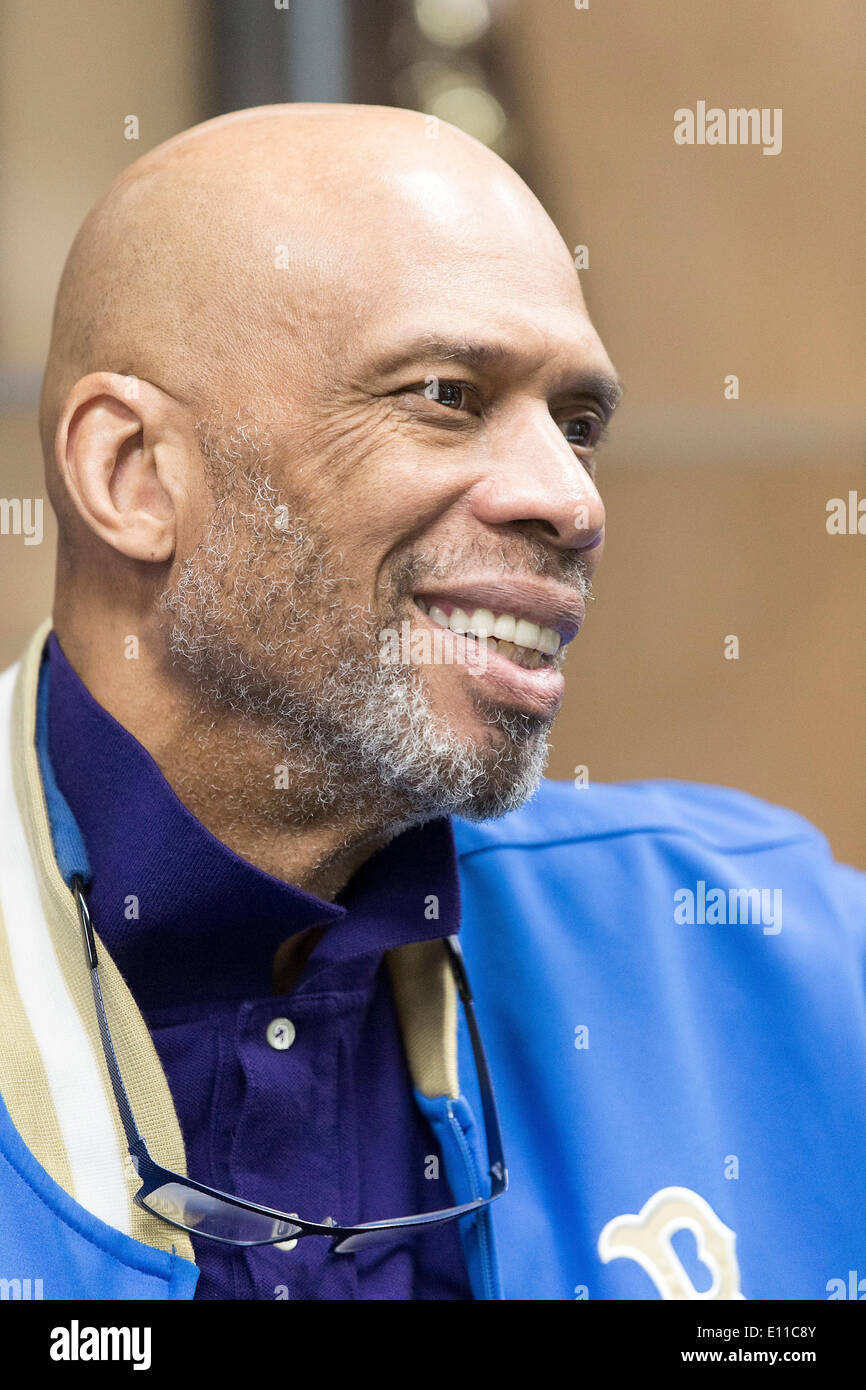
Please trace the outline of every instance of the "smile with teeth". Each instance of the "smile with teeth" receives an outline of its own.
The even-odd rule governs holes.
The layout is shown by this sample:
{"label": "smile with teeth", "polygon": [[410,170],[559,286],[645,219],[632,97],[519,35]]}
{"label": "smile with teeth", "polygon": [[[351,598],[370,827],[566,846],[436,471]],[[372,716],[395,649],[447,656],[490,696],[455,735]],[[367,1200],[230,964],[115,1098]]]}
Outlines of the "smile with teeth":
{"label": "smile with teeth", "polygon": [[552,628],[542,627],[528,620],[506,613],[495,614],[488,608],[479,608],[469,612],[445,601],[430,604],[417,597],[414,602],[435,624],[461,635],[472,637],[492,651],[527,669],[534,669],[551,664],[561,644],[561,634]]}

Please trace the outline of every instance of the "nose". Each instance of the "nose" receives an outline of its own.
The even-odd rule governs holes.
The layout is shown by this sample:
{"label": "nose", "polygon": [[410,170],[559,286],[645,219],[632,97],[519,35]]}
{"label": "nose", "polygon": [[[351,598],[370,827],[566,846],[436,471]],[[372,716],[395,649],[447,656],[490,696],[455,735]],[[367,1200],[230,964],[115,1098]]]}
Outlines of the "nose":
{"label": "nose", "polygon": [[469,490],[468,501],[474,516],[486,525],[516,528],[560,549],[596,551],[603,538],[605,517],[604,506],[593,479],[550,415],[524,428],[517,438],[513,431],[505,447],[492,449],[493,458],[488,473]]}

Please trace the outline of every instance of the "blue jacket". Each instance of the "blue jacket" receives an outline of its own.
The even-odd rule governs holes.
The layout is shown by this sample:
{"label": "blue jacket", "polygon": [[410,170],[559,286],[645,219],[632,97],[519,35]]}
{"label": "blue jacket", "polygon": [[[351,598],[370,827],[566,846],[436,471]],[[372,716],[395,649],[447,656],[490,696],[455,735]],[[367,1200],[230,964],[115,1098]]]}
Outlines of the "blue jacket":
{"label": "blue jacket", "polygon": [[[735,791],[678,782],[580,788],[547,782],[531,804],[495,823],[456,825],[463,904],[461,937],[500,1110],[511,1187],[486,1214],[463,1220],[464,1247],[476,1297],[486,1299],[803,1298],[866,1297],[866,990],[866,875],[835,863],[822,836],[800,817]],[[57,933],[71,929],[50,859],[50,838],[39,823],[32,750],[34,682],[32,662],[0,679],[5,744],[25,768],[0,787],[0,808],[21,821],[0,849],[0,1006],[19,1033],[0,1061],[0,1296],[62,1297],[192,1298],[197,1275],[185,1237],[140,1213],[127,1223],[122,1185],[114,1208],[105,1207],[111,1174],[93,1182],[103,1151],[88,1145],[100,1124],[99,1075],[82,1059],[74,1098],[61,1089],[77,1037],[71,1014],[56,1046],[51,1035],[65,1006],[48,955],[34,975],[28,938],[10,920],[28,913],[21,861],[27,853],[39,887],[63,990],[84,1019],[89,992],[79,941],[68,957]],[[487,1168],[465,1020],[456,1035],[460,1095],[415,1093],[435,1130],[457,1202],[483,1191]],[[162,1162],[171,1157],[173,1111],[163,1079],[151,1070],[147,1084],[131,1078],[132,1102],[166,1118]],[[144,1023],[109,972],[106,995],[146,1052]],[[96,1097],[87,1134],[76,1133],[76,1097],[84,1108],[89,1086]],[[52,1130],[31,1093],[41,1084],[53,1104]],[[43,1049],[28,1058],[31,1033]]]}
{"label": "blue jacket", "polygon": [[[465,908],[462,935],[501,1112],[511,1189],[491,1210],[506,1298],[638,1299],[699,1296],[714,1284],[696,1249],[706,1242],[721,1265],[736,1263],[742,1297],[749,1299],[866,1298],[866,875],[834,862],[825,839],[801,817],[735,791],[678,782],[575,788],[548,783],[535,803],[497,823],[458,829]],[[675,1224],[670,1244],[633,1228],[642,1212],[645,1227],[659,1215]],[[731,912],[731,889],[763,890],[760,902],[737,895]],[[686,1274],[665,1268],[671,1245]],[[712,1213],[736,1239],[718,1241]]]}

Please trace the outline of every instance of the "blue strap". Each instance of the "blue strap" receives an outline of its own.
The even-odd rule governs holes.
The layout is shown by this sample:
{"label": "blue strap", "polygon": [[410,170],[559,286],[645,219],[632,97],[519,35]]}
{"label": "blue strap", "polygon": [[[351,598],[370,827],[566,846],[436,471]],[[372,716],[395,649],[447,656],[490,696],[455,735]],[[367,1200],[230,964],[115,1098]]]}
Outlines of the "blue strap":
{"label": "blue strap", "polygon": [[37,700],[36,746],[55,857],[63,879],[71,889],[74,877],[80,878],[84,887],[89,885],[91,878],[90,865],[81,833],[65,798],[57,785],[50,759],[48,721],[50,686],[50,666],[46,655],[40,669]]}

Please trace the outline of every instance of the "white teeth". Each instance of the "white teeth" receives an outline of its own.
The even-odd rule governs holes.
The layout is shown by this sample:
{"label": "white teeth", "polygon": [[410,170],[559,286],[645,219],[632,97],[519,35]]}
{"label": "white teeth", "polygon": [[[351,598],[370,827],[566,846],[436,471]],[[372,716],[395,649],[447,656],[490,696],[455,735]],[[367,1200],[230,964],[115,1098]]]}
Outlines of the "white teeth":
{"label": "white teeth", "polygon": [[538,646],[541,630],[536,624],[524,619],[518,619],[512,641],[517,645],[536,650]]}
{"label": "white teeth", "polygon": [[493,635],[495,622],[492,611],[485,608],[477,608],[469,620],[468,627],[471,632],[480,637],[485,637]]}
{"label": "white teeth", "polygon": [[497,643],[504,644],[506,649],[505,654],[510,656],[516,647],[526,652],[533,652],[540,656],[555,656],[559,649],[562,641],[560,634],[553,628],[542,627],[526,619],[519,619],[509,613],[496,616],[489,608],[476,608],[470,615],[462,608],[454,608],[449,615],[436,604],[427,605],[422,599],[416,599],[417,604],[434,622],[459,634],[472,634],[482,641],[486,639],[490,648],[497,650]]}

